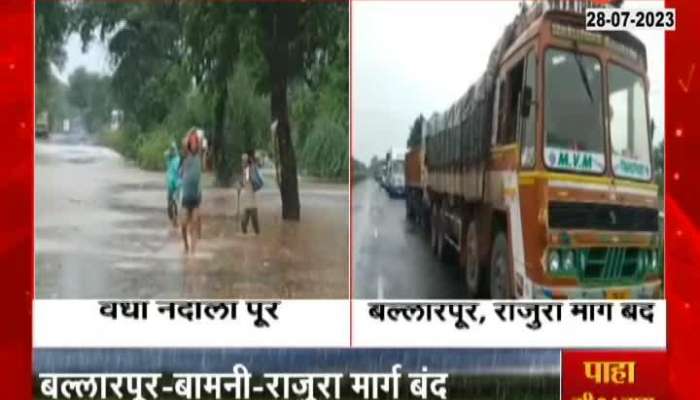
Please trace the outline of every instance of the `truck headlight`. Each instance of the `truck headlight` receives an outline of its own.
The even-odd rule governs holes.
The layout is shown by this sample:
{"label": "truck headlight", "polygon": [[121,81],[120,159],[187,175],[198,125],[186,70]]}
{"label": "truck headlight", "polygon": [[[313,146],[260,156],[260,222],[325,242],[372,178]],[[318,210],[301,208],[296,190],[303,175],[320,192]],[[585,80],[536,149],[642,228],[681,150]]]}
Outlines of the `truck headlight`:
{"label": "truck headlight", "polygon": [[574,251],[572,250],[566,250],[563,254],[563,258],[562,263],[564,272],[565,271],[570,271],[574,270],[575,266],[575,260]]}
{"label": "truck headlight", "polygon": [[551,272],[557,272],[559,271],[561,266],[560,261],[560,256],[558,251],[556,250],[551,250],[548,257],[548,267]]}

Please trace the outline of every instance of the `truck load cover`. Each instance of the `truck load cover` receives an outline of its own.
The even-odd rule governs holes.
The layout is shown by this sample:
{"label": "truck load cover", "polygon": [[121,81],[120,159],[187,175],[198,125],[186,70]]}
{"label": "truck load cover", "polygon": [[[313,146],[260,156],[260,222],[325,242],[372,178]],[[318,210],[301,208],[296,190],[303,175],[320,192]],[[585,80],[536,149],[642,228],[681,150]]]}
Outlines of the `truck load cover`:
{"label": "truck load cover", "polygon": [[405,159],[405,167],[406,187],[415,187],[417,188],[422,187],[422,169],[423,149],[420,147],[413,147],[408,150]]}
{"label": "truck load cover", "polygon": [[502,57],[524,27],[525,14],[519,14],[513,22],[507,26],[490,55],[486,70],[476,83],[470,86],[465,94],[446,111],[440,114],[436,114],[429,120],[426,135],[425,157],[426,163],[428,186],[432,191],[460,195],[467,199],[477,199],[482,197],[483,189],[483,172],[485,163],[489,158],[493,121],[493,102],[498,71]]}

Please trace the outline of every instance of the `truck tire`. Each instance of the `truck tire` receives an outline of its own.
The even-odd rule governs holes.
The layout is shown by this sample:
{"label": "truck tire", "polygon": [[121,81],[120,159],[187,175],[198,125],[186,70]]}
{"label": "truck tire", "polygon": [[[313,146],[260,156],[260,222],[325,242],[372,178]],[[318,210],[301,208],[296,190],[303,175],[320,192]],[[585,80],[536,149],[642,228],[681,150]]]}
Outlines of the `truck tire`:
{"label": "truck tire", "polygon": [[476,220],[472,219],[468,225],[465,241],[464,249],[465,253],[464,257],[465,261],[465,278],[468,298],[477,298],[483,287],[483,273],[479,261],[478,234]]}
{"label": "truck tire", "polygon": [[438,232],[437,241],[437,259],[444,263],[448,263],[452,261],[450,257],[450,246],[445,238],[445,227],[447,219],[444,212],[442,206],[438,213],[438,225],[437,234]]}
{"label": "truck tire", "polygon": [[512,299],[512,275],[509,263],[509,258],[510,251],[505,233],[502,231],[497,231],[494,238],[491,250],[489,289],[490,289],[490,298],[494,300],[508,299]]}
{"label": "truck tire", "polygon": [[437,210],[437,207],[434,203],[431,208],[431,222],[430,226],[431,240],[431,247],[434,255],[438,255],[438,238],[440,234],[439,229],[440,229],[439,214]]}
{"label": "truck tire", "polygon": [[424,229],[424,233],[428,234],[431,226],[431,219],[429,207],[423,203],[421,203],[420,206],[419,210],[420,220],[420,226]]}

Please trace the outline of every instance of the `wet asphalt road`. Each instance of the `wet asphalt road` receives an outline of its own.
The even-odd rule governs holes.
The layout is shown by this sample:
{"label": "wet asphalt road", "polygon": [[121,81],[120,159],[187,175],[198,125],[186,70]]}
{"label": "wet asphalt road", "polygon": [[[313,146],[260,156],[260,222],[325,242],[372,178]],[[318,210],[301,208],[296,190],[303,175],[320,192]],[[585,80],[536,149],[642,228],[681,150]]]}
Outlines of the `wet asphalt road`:
{"label": "wet asphalt road", "polygon": [[178,231],[170,225],[165,212],[166,197],[164,173],[140,170],[109,149],[90,144],[87,137],[52,135],[51,139],[36,142],[36,205],[35,280],[36,298],[348,298],[348,185],[300,181],[301,222],[288,222],[280,219],[281,201],[274,179],[270,176],[257,196],[262,233],[259,237],[241,234],[236,209],[235,190],[214,188],[210,176],[206,176],[201,210],[203,225],[202,238],[194,254],[185,254]]}
{"label": "wet asphalt road", "polygon": [[373,179],[368,179],[353,185],[353,227],[354,297],[361,299],[460,299],[465,298],[464,276],[455,265],[449,265],[439,262],[432,254],[428,235],[415,225],[406,219],[405,202],[403,198],[392,199]]}

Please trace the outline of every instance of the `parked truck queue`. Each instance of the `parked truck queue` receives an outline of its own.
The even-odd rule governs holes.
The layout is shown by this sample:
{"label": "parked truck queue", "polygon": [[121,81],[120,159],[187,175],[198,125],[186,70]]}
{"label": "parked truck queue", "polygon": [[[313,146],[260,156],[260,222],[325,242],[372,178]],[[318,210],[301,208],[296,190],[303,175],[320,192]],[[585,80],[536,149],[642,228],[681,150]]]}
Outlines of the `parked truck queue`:
{"label": "parked truck queue", "polygon": [[506,29],[490,55],[485,73],[449,109],[423,118],[420,142],[409,148],[405,156],[406,215],[410,220],[426,229],[434,255],[463,269],[469,296],[495,299],[520,298],[578,299],[587,298],[660,298],[663,286],[663,243],[659,220],[659,192],[653,181],[651,143],[654,129],[649,117],[646,50],[643,42],[629,32],[586,32],[583,8],[578,2],[537,2],[525,8]]}

